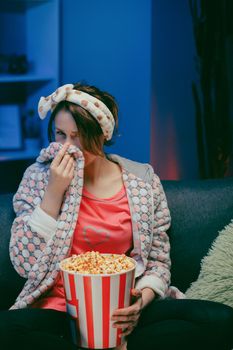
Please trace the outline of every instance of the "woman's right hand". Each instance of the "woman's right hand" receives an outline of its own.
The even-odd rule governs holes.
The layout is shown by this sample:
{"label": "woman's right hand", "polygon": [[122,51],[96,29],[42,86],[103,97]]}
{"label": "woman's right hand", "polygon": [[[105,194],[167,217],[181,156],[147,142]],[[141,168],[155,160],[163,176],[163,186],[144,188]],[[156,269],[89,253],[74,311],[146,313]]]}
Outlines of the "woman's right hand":
{"label": "woman's right hand", "polygon": [[50,175],[48,184],[48,188],[54,192],[58,194],[63,195],[66,190],[70,184],[73,178],[74,174],[74,166],[75,162],[73,156],[69,154],[66,153],[66,152],[70,145],[69,143],[65,143],[52,162],[50,168]]}
{"label": "woman's right hand", "polygon": [[75,163],[74,159],[71,155],[65,154],[69,146],[69,143],[65,143],[62,148],[52,162],[50,168],[50,175],[47,187],[43,198],[40,205],[41,209],[45,211],[49,215],[55,219],[57,219],[59,214],[64,195],[65,192],[72,180],[74,175],[74,167]]}

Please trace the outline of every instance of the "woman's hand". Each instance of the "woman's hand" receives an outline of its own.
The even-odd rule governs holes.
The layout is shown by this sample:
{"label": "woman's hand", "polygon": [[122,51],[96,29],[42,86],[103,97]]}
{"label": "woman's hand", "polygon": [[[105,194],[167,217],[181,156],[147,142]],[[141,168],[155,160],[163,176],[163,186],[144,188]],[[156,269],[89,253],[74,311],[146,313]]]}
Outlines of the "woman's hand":
{"label": "woman's hand", "polygon": [[69,146],[69,143],[65,143],[62,148],[52,162],[50,168],[50,175],[48,185],[41,203],[40,206],[46,213],[55,219],[58,217],[65,192],[72,180],[74,175],[74,160],[71,155],[65,154]]}
{"label": "woman's hand", "polygon": [[143,307],[142,292],[141,290],[136,289],[132,289],[131,293],[133,297],[134,300],[133,304],[126,308],[119,309],[115,310],[112,316],[111,320],[115,321],[117,321],[113,323],[113,327],[120,328],[124,329],[123,330],[123,334],[122,332],[121,336],[125,336],[130,334],[136,326],[139,320],[140,315]]}
{"label": "woman's hand", "polygon": [[65,143],[52,162],[50,168],[50,176],[49,178],[48,189],[53,191],[55,193],[59,193],[63,195],[66,190],[70,184],[73,178],[74,174],[74,158],[70,155],[65,153],[70,145],[69,143]]}

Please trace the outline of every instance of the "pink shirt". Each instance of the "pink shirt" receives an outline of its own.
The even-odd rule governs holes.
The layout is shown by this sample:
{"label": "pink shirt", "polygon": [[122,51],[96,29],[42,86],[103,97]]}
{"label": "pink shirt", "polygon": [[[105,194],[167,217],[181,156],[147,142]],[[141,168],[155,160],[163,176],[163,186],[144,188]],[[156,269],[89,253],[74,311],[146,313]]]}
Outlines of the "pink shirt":
{"label": "pink shirt", "polygon": [[[74,233],[73,243],[70,254],[79,254],[94,250],[103,253],[111,253],[122,254],[124,253],[128,255],[133,246],[132,227],[131,217],[126,192],[123,185],[122,189],[115,195],[109,198],[101,199],[96,197],[83,188],[83,195],[80,207],[79,215]],[[58,280],[51,290],[50,290],[31,306],[34,308],[45,308],[54,309],[60,311],[66,311],[65,299],[62,281],[61,277],[59,276]]]}

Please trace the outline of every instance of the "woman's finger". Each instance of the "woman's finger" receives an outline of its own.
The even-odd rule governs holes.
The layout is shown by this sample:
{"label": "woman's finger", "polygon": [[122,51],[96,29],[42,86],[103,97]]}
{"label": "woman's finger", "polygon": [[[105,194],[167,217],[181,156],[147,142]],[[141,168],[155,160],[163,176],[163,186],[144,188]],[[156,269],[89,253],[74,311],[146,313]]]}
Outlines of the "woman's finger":
{"label": "woman's finger", "polygon": [[70,179],[71,177],[71,181],[73,179],[74,175],[74,168],[72,169],[71,170],[68,175],[69,177]]}
{"label": "woman's finger", "polygon": [[70,172],[74,165],[74,161],[73,157],[69,157],[71,158],[69,159],[67,164],[64,170],[63,174],[64,176],[69,175]]}
{"label": "woman's finger", "polygon": [[135,321],[130,321],[132,322],[117,322],[113,323],[113,327],[116,328],[125,328],[132,327],[135,323]]}
{"label": "woman's finger", "polygon": [[135,327],[130,327],[128,328],[122,332],[119,336],[122,337],[124,337],[130,334],[131,332],[132,334],[132,330],[133,331]]}
{"label": "woman's finger", "polygon": [[137,320],[139,316],[139,313],[137,314],[126,315],[122,316],[120,315],[112,317],[112,320],[118,322],[133,321]]}
{"label": "woman's finger", "polygon": [[138,314],[141,310],[141,306],[140,299],[136,299],[138,300],[133,304],[130,306],[126,308],[118,309],[113,312],[112,318],[113,320],[115,316],[122,316],[133,315]]}
{"label": "woman's finger", "polygon": [[142,291],[140,289],[136,289],[134,288],[132,289],[131,290],[131,295],[135,297],[141,297],[142,295]]}
{"label": "woman's finger", "polygon": [[131,289],[131,302],[134,303],[140,298],[142,297],[142,291],[138,289]]}
{"label": "woman's finger", "polygon": [[74,173],[74,171],[75,167],[73,163],[71,170],[70,168],[70,170],[68,174],[69,177],[73,177]]}
{"label": "woman's finger", "polygon": [[57,168],[59,172],[63,173],[65,170],[71,158],[72,160],[72,157],[68,154],[66,154],[61,161]]}
{"label": "woman's finger", "polygon": [[54,159],[51,164],[52,165],[56,167],[57,166],[60,164],[67,150],[70,145],[69,143],[65,143],[60,151],[59,151]]}

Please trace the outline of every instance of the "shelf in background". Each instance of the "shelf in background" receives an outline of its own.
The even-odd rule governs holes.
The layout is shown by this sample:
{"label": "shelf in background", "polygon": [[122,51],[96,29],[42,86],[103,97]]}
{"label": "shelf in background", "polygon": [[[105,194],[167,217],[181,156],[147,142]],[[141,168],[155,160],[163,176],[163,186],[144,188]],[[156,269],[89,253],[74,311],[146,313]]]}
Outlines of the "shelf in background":
{"label": "shelf in background", "polygon": [[[36,112],[39,100],[41,96],[46,96],[58,87],[59,79],[59,67],[60,19],[60,0],[0,0],[1,47],[0,58],[0,105],[7,106],[14,105],[18,106],[19,112],[20,125],[14,128],[14,130],[18,129],[18,133],[25,135],[25,116],[31,109],[35,112],[33,117],[37,118]],[[40,134],[40,145],[33,147],[28,147],[25,142],[21,145],[11,144],[13,133],[13,129],[9,128],[3,136],[9,138],[9,146],[5,143],[1,142],[1,147],[7,150],[0,150],[0,164],[3,170],[9,166],[17,171],[18,163],[26,164],[34,162],[39,154],[41,148],[47,144],[47,132],[48,120],[41,123]],[[11,119],[11,113],[9,112],[4,115],[5,120]],[[22,72],[23,70],[27,73],[12,74],[11,71]],[[27,133],[29,137],[32,133]],[[16,148],[22,146],[22,149]],[[11,149],[15,146],[15,150]]]}
{"label": "shelf in background", "polygon": [[32,74],[15,74],[17,75],[9,74],[0,74],[0,83],[13,83],[28,82],[47,81],[54,79],[54,77],[50,76],[46,76],[30,73]]}

